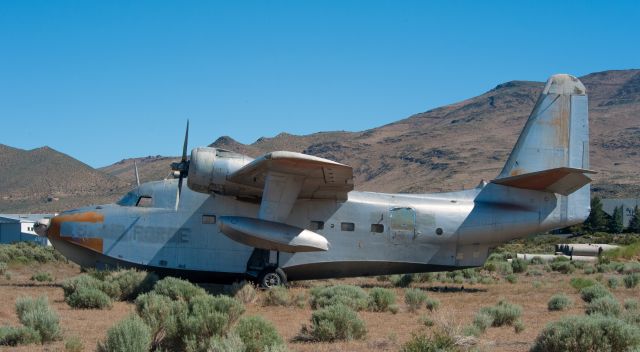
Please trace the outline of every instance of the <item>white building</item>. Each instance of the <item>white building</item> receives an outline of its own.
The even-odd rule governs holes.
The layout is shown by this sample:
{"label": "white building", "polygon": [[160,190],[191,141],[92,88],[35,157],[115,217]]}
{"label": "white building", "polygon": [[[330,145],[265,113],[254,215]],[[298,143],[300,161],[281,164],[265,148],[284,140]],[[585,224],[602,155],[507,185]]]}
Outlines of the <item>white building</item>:
{"label": "white building", "polygon": [[603,210],[608,214],[612,216],[613,212],[616,207],[623,206],[623,224],[625,228],[629,226],[629,222],[634,215],[634,209],[636,206],[640,207],[640,199],[627,198],[625,199],[602,199]]}
{"label": "white building", "polygon": [[35,232],[34,229],[35,222],[43,218],[49,218],[53,217],[53,214],[0,214],[0,243],[7,244],[21,241],[34,242],[42,245],[49,246],[51,245],[47,238],[38,236]]}

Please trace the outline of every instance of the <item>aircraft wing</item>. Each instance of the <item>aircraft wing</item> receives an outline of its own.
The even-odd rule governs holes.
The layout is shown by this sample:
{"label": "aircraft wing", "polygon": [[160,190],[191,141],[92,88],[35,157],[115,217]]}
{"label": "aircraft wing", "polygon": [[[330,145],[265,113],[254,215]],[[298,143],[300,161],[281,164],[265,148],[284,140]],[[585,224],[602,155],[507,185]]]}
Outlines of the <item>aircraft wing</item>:
{"label": "aircraft wing", "polygon": [[493,180],[491,182],[497,184],[518,188],[557,193],[566,196],[574,192],[592,181],[586,174],[595,174],[595,171],[583,169],[563,167],[535,172]]}
{"label": "aircraft wing", "polygon": [[294,204],[297,199],[319,199],[346,200],[348,192],[354,189],[353,180],[353,169],[349,166],[326,159],[295,152],[277,151],[263,155],[227,177],[229,181],[257,189],[263,189],[259,218],[265,220],[281,222],[287,218]]}

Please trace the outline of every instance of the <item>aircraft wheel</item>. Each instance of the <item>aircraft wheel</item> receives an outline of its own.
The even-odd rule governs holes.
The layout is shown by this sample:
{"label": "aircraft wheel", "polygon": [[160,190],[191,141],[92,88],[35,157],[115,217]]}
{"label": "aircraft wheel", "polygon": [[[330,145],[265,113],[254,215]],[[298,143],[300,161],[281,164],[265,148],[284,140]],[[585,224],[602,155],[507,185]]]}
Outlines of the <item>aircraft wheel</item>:
{"label": "aircraft wheel", "polygon": [[274,267],[267,267],[262,272],[259,277],[259,284],[261,288],[269,289],[278,286],[283,286],[287,284],[287,280],[286,275],[282,269]]}

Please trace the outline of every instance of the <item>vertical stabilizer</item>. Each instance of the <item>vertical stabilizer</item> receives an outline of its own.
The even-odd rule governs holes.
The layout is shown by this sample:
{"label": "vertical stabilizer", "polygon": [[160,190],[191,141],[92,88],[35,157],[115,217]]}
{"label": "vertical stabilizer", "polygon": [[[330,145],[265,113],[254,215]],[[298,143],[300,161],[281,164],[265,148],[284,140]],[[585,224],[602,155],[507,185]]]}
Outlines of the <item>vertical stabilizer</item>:
{"label": "vertical stabilizer", "polygon": [[559,168],[589,169],[588,128],[588,108],[586,91],[584,86],[576,77],[565,74],[558,74],[549,78],[519,138],[498,178],[499,179]]}

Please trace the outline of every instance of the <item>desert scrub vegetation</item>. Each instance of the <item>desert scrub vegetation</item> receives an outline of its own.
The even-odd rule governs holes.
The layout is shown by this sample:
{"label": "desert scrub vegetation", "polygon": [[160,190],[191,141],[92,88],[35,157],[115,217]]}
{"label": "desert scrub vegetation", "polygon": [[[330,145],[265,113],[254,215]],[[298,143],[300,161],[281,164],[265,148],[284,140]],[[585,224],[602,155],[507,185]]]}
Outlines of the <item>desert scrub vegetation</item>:
{"label": "desert scrub vegetation", "polygon": [[405,302],[410,312],[415,312],[420,309],[421,306],[425,303],[427,299],[427,295],[422,290],[413,288],[405,289]]}
{"label": "desert scrub vegetation", "polygon": [[575,289],[579,291],[584,288],[588,287],[593,285],[597,283],[593,280],[585,278],[579,277],[575,277],[570,280],[570,285]]}
{"label": "desert scrub vegetation", "polygon": [[537,337],[531,350],[533,352],[596,351],[633,351],[640,347],[640,331],[638,327],[627,323],[614,317],[610,317],[599,315],[589,315],[587,316],[577,316],[565,317],[559,321],[548,324]]}
{"label": "desert scrub vegetation", "polygon": [[42,263],[40,264],[55,262],[66,262],[66,259],[58,252],[51,247],[47,247],[27,242],[19,242],[12,244],[0,244],[0,262],[21,264]]}
{"label": "desert scrub vegetation", "polygon": [[452,335],[445,332],[440,329],[436,329],[432,334],[418,333],[414,333],[410,339],[402,345],[400,351],[403,352],[458,352],[463,350]]}
{"label": "desert scrub vegetation", "polygon": [[569,274],[574,272],[576,268],[575,264],[571,261],[568,259],[564,257],[556,257],[554,260],[549,263],[551,270],[562,273],[563,274]]}
{"label": "desert scrub vegetation", "polygon": [[552,296],[548,302],[548,310],[551,311],[561,311],[570,308],[573,304],[573,302],[570,297],[563,293],[559,293]]}
{"label": "desert scrub vegetation", "polygon": [[592,300],[587,306],[586,309],[586,314],[591,315],[595,314],[599,314],[605,316],[610,316],[617,317],[620,315],[621,309],[619,302],[610,296],[606,296]]}
{"label": "desert scrub vegetation", "polygon": [[366,335],[367,331],[364,322],[353,309],[348,306],[339,303],[318,310],[313,312],[310,326],[305,325],[301,330],[299,338],[304,340],[323,341],[350,340],[363,339]]}
{"label": "desert scrub vegetation", "polygon": [[528,268],[528,263],[525,259],[514,258],[511,262],[512,269],[514,273],[526,273]]}
{"label": "desert scrub vegetation", "polygon": [[112,307],[112,302],[109,296],[99,289],[88,287],[80,287],[64,299],[66,303],[73,308],[82,309],[103,309]]}
{"label": "desert scrub vegetation", "polygon": [[4,345],[15,346],[24,344],[39,343],[45,343],[61,339],[61,330],[59,324],[59,318],[56,312],[50,308],[46,297],[33,298],[29,297],[17,299],[16,306],[16,311],[18,318],[22,325],[19,327],[0,327],[0,345]]}
{"label": "desert scrub vegetation", "polygon": [[588,303],[596,299],[601,298],[607,296],[611,296],[611,294],[605,287],[598,283],[596,284],[585,287],[580,290],[580,295],[583,300]]}
{"label": "desert scrub vegetation", "polygon": [[37,272],[36,274],[32,275],[30,279],[31,281],[44,282],[51,282],[54,280],[50,273],[46,272]]}
{"label": "desert scrub vegetation", "polygon": [[248,317],[243,317],[238,323],[235,329],[235,332],[239,337],[243,343],[245,352],[260,352],[277,348],[281,348],[284,346],[284,342],[271,322],[259,316],[250,316]]}
{"label": "desert scrub vegetation", "polygon": [[83,352],[85,349],[84,345],[79,337],[75,336],[73,336],[66,339],[64,347],[65,352]]}
{"label": "desert scrub vegetation", "polygon": [[0,262],[0,275],[5,275],[7,273],[8,267],[7,263],[3,262]]}
{"label": "desert scrub vegetation", "polygon": [[264,306],[289,306],[291,303],[291,297],[289,291],[286,287],[281,286],[277,286],[265,291],[262,302]]}
{"label": "desert scrub vegetation", "polygon": [[231,285],[230,290],[230,294],[239,301],[244,304],[250,304],[255,302],[258,298],[258,293],[255,285],[249,282],[245,281],[241,281],[239,282],[235,282]]}
{"label": "desert scrub vegetation", "polygon": [[519,319],[522,313],[522,307],[518,305],[513,304],[503,300],[500,300],[495,306],[489,307],[484,307],[480,309],[479,313],[484,313],[492,318],[492,322],[491,326],[498,327],[506,325],[511,326]]}
{"label": "desert scrub vegetation", "polygon": [[361,288],[357,286],[347,285],[334,285],[336,286],[315,287],[310,290],[310,302],[312,309],[316,309],[339,304],[349,307],[356,311],[366,309],[369,303],[369,298],[366,292]]}
{"label": "desert scrub vegetation", "polygon": [[425,301],[426,308],[430,311],[434,311],[438,309],[440,305],[440,301],[431,297],[427,297],[427,298]]}
{"label": "desert scrub vegetation", "polygon": [[106,338],[97,344],[97,352],[138,351],[149,351],[151,344],[151,335],[149,327],[136,315],[131,315],[108,329]]}
{"label": "desert scrub vegetation", "polygon": [[369,298],[368,309],[375,312],[379,312],[392,311],[396,310],[395,306],[396,302],[396,296],[395,292],[389,289],[381,288],[377,287],[369,290]]}
{"label": "desert scrub vegetation", "polygon": [[640,273],[634,273],[629,273],[624,275],[623,280],[625,287],[629,289],[634,288],[640,283]]}
{"label": "desert scrub vegetation", "polygon": [[616,289],[619,285],[619,280],[615,277],[609,277],[607,280],[607,287],[611,289]]}

